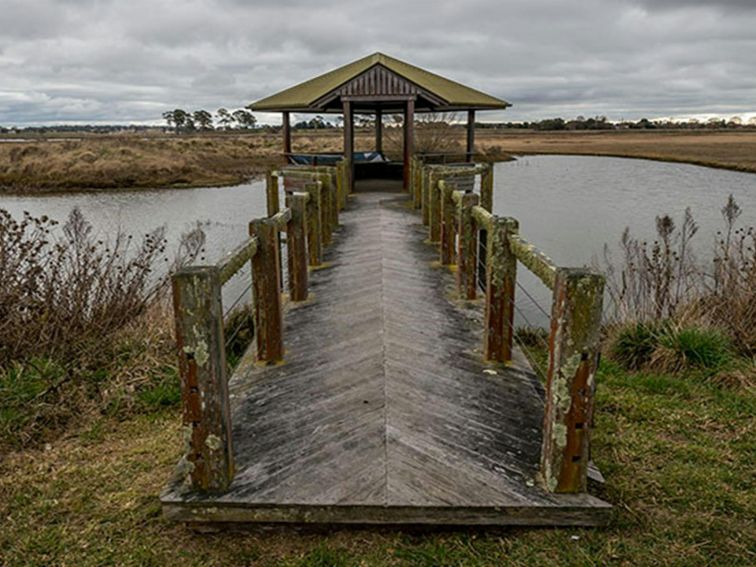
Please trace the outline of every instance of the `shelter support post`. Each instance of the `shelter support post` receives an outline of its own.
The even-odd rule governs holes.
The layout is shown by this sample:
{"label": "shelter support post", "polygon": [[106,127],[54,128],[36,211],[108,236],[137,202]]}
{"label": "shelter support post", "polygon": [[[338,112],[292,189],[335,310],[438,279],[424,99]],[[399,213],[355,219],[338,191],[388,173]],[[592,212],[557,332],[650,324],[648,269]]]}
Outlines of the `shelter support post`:
{"label": "shelter support post", "polygon": [[346,163],[348,181],[347,183],[348,193],[353,192],[353,169],[352,165],[354,149],[354,115],[352,105],[349,100],[343,100],[343,107],[344,142],[343,144],[344,156]]}
{"label": "shelter support post", "polygon": [[475,126],[475,110],[468,110],[467,117],[467,133],[466,156],[466,162],[473,162],[474,148]]}
{"label": "shelter support post", "polygon": [[382,110],[377,108],[375,116],[375,152],[382,153],[383,130],[382,117]]}
{"label": "shelter support post", "polygon": [[292,149],[291,142],[290,114],[291,113],[287,111],[282,112],[282,124],[283,146],[283,151],[285,155],[286,160],[288,160],[288,154],[290,154]]}

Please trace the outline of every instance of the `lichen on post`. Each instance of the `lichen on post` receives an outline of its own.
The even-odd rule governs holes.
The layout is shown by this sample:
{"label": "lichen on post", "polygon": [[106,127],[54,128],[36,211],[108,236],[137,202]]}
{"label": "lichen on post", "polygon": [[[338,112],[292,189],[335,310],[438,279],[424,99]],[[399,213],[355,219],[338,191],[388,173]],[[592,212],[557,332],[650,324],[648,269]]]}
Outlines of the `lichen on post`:
{"label": "lichen on post", "polygon": [[258,244],[257,252],[252,259],[253,285],[255,301],[255,333],[257,340],[257,359],[262,362],[275,362],[283,359],[283,326],[280,281],[280,254],[278,242],[278,228],[273,224],[263,219],[252,221],[249,228],[250,235],[257,238]]}
{"label": "lichen on post", "polygon": [[287,206],[291,211],[291,218],[287,225],[287,238],[289,294],[292,301],[303,301],[307,299],[308,293],[308,268],[306,240],[307,236],[307,224],[306,220],[307,214],[307,195],[303,193],[294,193],[287,196]]}
{"label": "lichen on post", "polygon": [[422,169],[422,176],[421,189],[422,193],[421,198],[421,203],[422,209],[421,209],[423,225],[428,226],[429,224],[429,188],[433,180],[433,176],[431,166],[424,165]]}
{"label": "lichen on post", "polygon": [[541,474],[546,488],[550,491],[572,493],[586,491],[594,390],[600,344],[600,331],[605,277],[591,270],[572,268],[559,268],[556,275],[552,309],[541,462]]}
{"label": "lichen on post", "polygon": [[219,272],[216,267],[189,267],[182,269],[173,276],[172,285],[183,409],[183,422],[186,434],[186,453],[182,459],[192,488],[203,491],[223,491],[230,483],[234,475],[233,453],[231,441],[231,421],[227,383],[224,333]]}
{"label": "lichen on post", "polygon": [[486,292],[484,334],[484,356],[486,360],[509,362],[512,358],[512,353],[516,275],[517,260],[509,245],[509,236],[518,231],[518,222],[512,218],[493,217],[488,234],[486,268]]}
{"label": "lichen on post", "polygon": [[439,182],[443,177],[434,175],[428,189],[429,196],[428,201],[429,205],[428,209],[429,221],[429,239],[431,243],[437,243],[440,241],[441,229],[441,199],[439,186]]}
{"label": "lichen on post", "polygon": [[309,261],[309,265],[313,267],[321,266],[322,258],[322,205],[321,194],[322,184],[319,182],[312,182],[305,185],[304,189],[309,193],[310,197],[307,203],[307,220],[306,224],[307,232],[307,244]]}
{"label": "lichen on post", "polygon": [[477,280],[476,276],[478,245],[478,233],[477,224],[472,214],[472,210],[479,202],[479,195],[472,193],[464,193],[460,201],[458,211],[458,233],[457,272],[457,286],[459,295],[468,300],[476,300],[477,290]]}
{"label": "lichen on post", "polygon": [[456,217],[457,207],[452,197],[455,189],[454,185],[447,182],[441,181],[441,234],[440,238],[441,242],[440,260],[442,265],[451,265],[455,263],[455,251],[457,221]]}

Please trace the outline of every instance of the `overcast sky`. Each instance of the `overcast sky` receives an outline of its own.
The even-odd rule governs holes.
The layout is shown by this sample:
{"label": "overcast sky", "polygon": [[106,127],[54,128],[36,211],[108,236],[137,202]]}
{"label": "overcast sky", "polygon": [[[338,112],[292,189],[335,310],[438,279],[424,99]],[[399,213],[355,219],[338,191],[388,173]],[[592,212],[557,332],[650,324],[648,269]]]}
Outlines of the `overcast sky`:
{"label": "overcast sky", "polygon": [[[513,102],[508,111],[482,114],[482,120],[527,120],[553,116],[606,115],[612,119],[713,114],[751,116],[756,110],[756,0],[466,0],[462,1],[384,0],[56,0],[0,0],[0,125],[60,122],[141,122],[158,120],[162,112],[173,107],[214,110],[221,106],[235,108],[378,50]],[[273,122],[279,117],[260,116],[261,120]]]}

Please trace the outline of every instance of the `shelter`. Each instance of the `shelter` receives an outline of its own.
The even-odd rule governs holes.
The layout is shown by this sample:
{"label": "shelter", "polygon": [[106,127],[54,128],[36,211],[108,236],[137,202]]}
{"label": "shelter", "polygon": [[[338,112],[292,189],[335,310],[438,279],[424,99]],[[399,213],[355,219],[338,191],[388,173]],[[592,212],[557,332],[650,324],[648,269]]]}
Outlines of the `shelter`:
{"label": "shelter", "polygon": [[474,128],[476,111],[505,109],[510,103],[381,53],[375,53],[248,105],[252,111],[283,112],[283,150],[286,157],[292,159],[290,113],[344,114],[344,135],[343,154],[353,170],[356,157],[354,151],[354,113],[375,115],[375,151],[383,154],[383,138],[382,117],[386,114],[404,114],[403,178],[405,189],[408,185],[410,160],[414,152],[414,114],[426,112],[467,112],[467,132],[466,159],[471,162],[474,151]]}

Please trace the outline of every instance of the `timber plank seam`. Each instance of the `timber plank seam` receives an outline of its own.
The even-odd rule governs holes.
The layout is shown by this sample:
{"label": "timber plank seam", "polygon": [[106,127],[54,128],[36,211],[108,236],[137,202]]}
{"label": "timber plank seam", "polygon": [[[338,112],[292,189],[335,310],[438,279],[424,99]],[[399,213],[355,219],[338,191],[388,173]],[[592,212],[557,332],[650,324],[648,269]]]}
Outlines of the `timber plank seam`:
{"label": "timber plank seam", "polygon": [[[430,164],[418,154],[412,157],[405,195],[378,192],[349,195],[352,186],[349,165],[286,167],[266,175],[268,217],[250,222],[250,238],[218,266],[188,267],[174,276],[174,294],[187,449],[174,478],[161,496],[166,517],[185,522],[280,522],[490,525],[594,525],[606,522],[611,506],[587,493],[595,373],[598,354],[603,277],[589,270],[558,267],[521,236],[517,220],[493,215],[493,169],[489,163]],[[513,307],[518,264],[534,272],[554,293],[546,382],[543,386],[514,342]],[[256,364],[243,364],[230,375],[225,361],[220,286],[249,261],[252,266]],[[287,231],[288,296],[297,309],[283,310],[278,232]],[[482,230],[488,239],[483,258],[478,258]],[[477,301],[480,280],[484,281],[484,299]]]}

